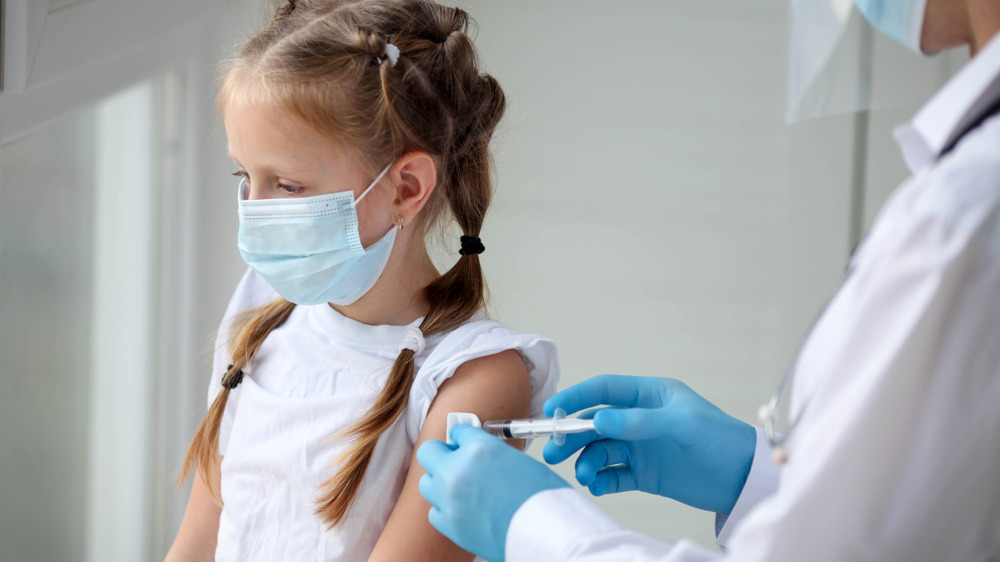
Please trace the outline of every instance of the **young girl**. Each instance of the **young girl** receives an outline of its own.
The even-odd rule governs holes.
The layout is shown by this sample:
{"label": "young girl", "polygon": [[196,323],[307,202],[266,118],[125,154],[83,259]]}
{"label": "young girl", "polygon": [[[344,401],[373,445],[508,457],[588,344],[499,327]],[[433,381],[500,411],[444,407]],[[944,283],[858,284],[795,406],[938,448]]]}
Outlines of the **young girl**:
{"label": "young girl", "polygon": [[[272,23],[245,44],[226,74],[219,96],[231,156],[239,168],[239,250],[251,268],[237,287],[220,330],[209,396],[210,406],[189,450],[181,480],[197,468],[187,511],[168,560],[468,560],[473,558],[432,529],[417,484],[423,472],[412,453],[426,439],[444,439],[448,411],[474,412],[482,419],[535,416],[557,382],[556,354],[551,341],[520,334],[486,318],[479,234],[491,195],[489,141],[506,103],[497,81],[479,71],[465,12],[426,0],[299,0],[282,3]],[[442,276],[430,260],[424,238],[447,212],[462,230],[460,257]]]}

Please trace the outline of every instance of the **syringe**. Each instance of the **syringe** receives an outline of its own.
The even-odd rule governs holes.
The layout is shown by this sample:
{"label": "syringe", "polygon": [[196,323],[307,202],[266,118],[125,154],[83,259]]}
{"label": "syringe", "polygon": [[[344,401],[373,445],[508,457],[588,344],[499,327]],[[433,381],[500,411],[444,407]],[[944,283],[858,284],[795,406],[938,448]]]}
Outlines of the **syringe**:
{"label": "syringe", "polygon": [[482,429],[492,435],[506,439],[540,438],[551,437],[557,445],[562,445],[565,440],[565,435],[571,433],[579,433],[596,430],[592,419],[566,418],[563,409],[557,409],[553,418],[549,419],[524,419],[490,420],[483,422]]}

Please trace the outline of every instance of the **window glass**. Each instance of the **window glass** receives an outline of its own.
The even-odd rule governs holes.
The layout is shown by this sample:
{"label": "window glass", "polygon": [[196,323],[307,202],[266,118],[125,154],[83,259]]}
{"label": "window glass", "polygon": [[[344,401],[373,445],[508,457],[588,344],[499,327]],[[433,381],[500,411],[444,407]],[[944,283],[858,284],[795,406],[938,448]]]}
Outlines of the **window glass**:
{"label": "window glass", "polygon": [[96,109],[89,109],[0,148],[0,292],[0,368],[4,406],[0,411],[0,521],[0,543],[11,560],[70,560],[78,557],[85,538],[84,517],[87,480],[92,308],[91,299],[93,270],[94,144]]}
{"label": "window glass", "polygon": [[0,383],[5,405],[0,411],[0,539],[5,557],[14,560],[67,560],[84,558],[92,560],[135,560],[147,558],[148,529],[145,520],[149,467],[151,334],[156,322],[152,310],[155,224],[153,217],[155,154],[154,83],[148,81],[0,147],[0,334]]}

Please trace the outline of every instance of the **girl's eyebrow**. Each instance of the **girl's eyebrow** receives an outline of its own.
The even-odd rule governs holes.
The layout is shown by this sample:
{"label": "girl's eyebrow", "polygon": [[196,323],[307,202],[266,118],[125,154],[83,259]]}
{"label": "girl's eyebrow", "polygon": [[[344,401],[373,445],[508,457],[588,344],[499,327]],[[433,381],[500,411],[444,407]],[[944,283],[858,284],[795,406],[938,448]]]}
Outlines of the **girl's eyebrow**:
{"label": "girl's eyebrow", "polygon": [[[290,178],[276,174],[279,179],[288,180],[287,183],[294,186],[301,187],[306,187],[313,184],[315,182],[308,182],[294,181]],[[227,149],[226,155],[235,162],[238,166],[243,167],[237,158]]]}

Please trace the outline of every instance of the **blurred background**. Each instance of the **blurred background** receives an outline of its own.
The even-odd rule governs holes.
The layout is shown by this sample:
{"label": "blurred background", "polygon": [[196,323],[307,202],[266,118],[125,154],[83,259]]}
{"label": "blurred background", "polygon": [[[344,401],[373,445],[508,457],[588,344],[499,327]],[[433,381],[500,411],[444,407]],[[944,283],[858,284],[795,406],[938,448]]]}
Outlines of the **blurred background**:
{"label": "blurred background", "polygon": [[[498,191],[483,236],[493,315],[516,329],[552,337],[560,346],[564,387],[602,372],[677,377],[731,413],[753,424],[757,407],[769,398],[815,314],[836,287],[848,256],[883,201],[907,174],[890,132],[916,110],[916,104],[785,124],[788,10],[785,0],[458,0],[479,22],[478,43],[485,68],[499,79],[510,99],[509,113],[495,142]],[[272,13],[262,0],[0,0],[3,40],[0,104],[0,559],[16,561],[126,561],[163,559],[179,524],[189,492],[174,485],[181,459],[205,407],[210,343],[232,290],[245,268],[236,249],[235,181],[214,106],[215,66]],[[623,525],[669,542],[685,537],[712,546],[714,516],[657,498],[628,494],[594,499]],[[928,71],[948,75],[965,57],[953,52],[926,62]],[[457,236],[434,253],[442,268],[457,258]],[[556,469],[571,480],[572,462]]]}

